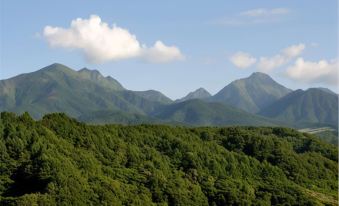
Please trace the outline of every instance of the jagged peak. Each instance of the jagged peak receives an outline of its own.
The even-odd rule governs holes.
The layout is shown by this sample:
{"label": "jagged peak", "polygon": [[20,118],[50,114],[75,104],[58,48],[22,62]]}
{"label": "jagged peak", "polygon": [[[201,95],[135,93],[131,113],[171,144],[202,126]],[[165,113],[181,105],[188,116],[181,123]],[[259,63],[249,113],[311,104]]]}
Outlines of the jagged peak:
{"label": "jagged peak", "polygon": [[94,73],[99,74],[101,73],[97,70],[93,70],[89,69],[86,67],[85,67],[81,69],[77,72],[81,72]]}

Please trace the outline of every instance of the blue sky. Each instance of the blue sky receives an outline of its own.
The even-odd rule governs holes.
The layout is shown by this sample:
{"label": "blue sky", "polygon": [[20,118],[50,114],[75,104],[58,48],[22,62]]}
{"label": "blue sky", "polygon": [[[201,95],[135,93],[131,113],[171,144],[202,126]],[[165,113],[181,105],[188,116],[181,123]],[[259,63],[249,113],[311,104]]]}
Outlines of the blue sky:
{"label": "blue sky", "polygon": [[[319,1],[302,0],[266,1],[171,1],[164,2],[154,1],[62,1],[36,1],[1,0],[1,68],[0,79],[6,79],[22,73],[32,72],[55,62],[61,63],[77,70],[86,67],[99,70],[103,75],[109,75],[121,82],[126,88],[133,90],[156,89],[173,99],[181,97],[202,86],[214,94],[233,80],[249,76],[252,72],[259,71],[267,73],[280,83],[292,89],[314,87],[327,87],[338,92],[333,77],[337,75],[337,23],[337,0]],[[70,27],[71,21],[80,18],[84,21],[91,19],[91,15],[95,15],[108,25],[108,28],[113,30],[113,23],[127,35],[126,44],[118,45],[116,50],[103,51],[106,57],[100,58],[101,46],[93,48],[93,44],[87,44],[94,38],[90,37],[76,43],[67,41],[65,34],[76,35]],[[108,32],[105,36],[104,40],[114,46],[125,41],[117,39]],[[136,49],[136,53],[127,53],[122,46],[127,44]],[[59,31],[50,29],[51,33],[46,32],[46,25]],[[155,44],[160,40],[163,46]],[[59,32],[61,28],[64,32]]]}

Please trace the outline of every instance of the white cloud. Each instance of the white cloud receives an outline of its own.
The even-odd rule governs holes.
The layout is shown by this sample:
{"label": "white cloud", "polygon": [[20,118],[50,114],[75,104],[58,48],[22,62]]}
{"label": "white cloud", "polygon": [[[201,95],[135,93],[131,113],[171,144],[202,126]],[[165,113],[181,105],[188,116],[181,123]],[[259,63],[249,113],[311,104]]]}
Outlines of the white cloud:
{"label": "white cloud", "polygon": [[283,51],[283,55],[289,58],[293,58],[298,56],[302,53],[305,48],[305,45],[303,44],[299,44],[297,45],[293,45],[284,49]]}
{"label": "white cloud", "polygon": [[234,54],[230,57],[230,60],[236,67],[241,68],[247,68],[251,66],[256,63],[257,60],[249,54],[244,52],[238,52]]}
{"label": "white cloud", "polygon": [[268,72],[287,63],[288,59],[284,56],[279,54],[272,57],[260,57],[259,61],[257,65],[257,66],[260,70],[264,72]]}
{"label": "white cloud", "polygon": [[164,63],[176,60],[183,60],[184,58],[184,56],[183,56],[178,48],[174,46],[168,46],[164,45],[161,41],[156,41],[156,42],[153,47],[146,49],[148,48],[145,48],[142,55],[144,58],[146,60],[150,62],[157,63]]}
{"label": "white cloud", "polygon": [[294,65],[290,66],[287,70],[287,75],[291,78],[295,80],[304,82],[309,83],[322,83],[330,85],[337,85],[338,81],[337,79],[338,75],[338,69],[339,65],[337,60],[329,61],[323,60],[317,61],[319,62],[306,61],[305,62],[303,58],[298,58],[295,63]]}
{"label": "white cloud", "polygon": [[282,66],[285,65],[295,58],[301,55],[301,54],[305,48],[305,45],[303,44],[299,44],[297,45],[293,45],[286,48],[282,50],[280,54],[275,55],[271,57],[260,57],[259,61],[257,65],[257,66],[261,71],[268,72],[274,69]]}
{"label": "white cloud", "polygon": [[101,21],[100,17],[96,15],[91,15],[89,19],[84,19],[78,18],[72,21],[69,28],[46,26],[43,31],[43,35],[51,47],[57,47],[80,50],[91,63],[102,63],[108,61],[132,58],[144,58],[149,61],[159,63],[183,59],[183,56],[178,48],[174,46],[167,46],[160,41],[157,41],[153,47],[149,48],[140,44],[135,35],[131,34],[128,30],[114,25],[111,27],[106,23]]}
{"label": "white cloud", "polygon": [[271,16],[280,15],[286,14],[290,12],[289,9],[285,8],[275,8],[271,9],[260,8],[256,9],[245,11],[240,13],[240,15],[244,16],[253,17],[267,17]]}

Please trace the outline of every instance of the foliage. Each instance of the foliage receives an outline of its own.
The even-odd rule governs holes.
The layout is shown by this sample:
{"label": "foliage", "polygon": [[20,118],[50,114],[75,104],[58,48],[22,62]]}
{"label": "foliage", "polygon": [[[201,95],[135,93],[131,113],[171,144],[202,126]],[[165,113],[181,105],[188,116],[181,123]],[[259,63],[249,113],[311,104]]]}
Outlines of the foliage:
{"label": "foliage", "polygon": [[0,205],[215,205],[306,205],[335,204],[337,196],[338,166],[338,149],[332,145],[320,141],[312,135],[302,134],[292,129],[265,127],[235,127],[219,128],[205,127],[197,128],[151,125],[122,126],[118,125],[86,125],[59,113],[46,115],[41,121],[35,121],[26,113],[20,116],[5,112],[1,113],[0,132]]}

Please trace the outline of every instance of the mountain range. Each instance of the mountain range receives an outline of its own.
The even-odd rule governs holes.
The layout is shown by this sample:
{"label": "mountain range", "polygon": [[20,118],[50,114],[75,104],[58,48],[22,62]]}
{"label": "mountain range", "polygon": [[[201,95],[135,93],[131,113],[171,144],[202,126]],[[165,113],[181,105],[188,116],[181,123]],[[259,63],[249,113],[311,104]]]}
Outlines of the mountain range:
{"label": "mountain range", "polygon": [[116,80],[109,76],[105,77],[98,71],[85,68],[77,71],[61,64],[55,63],[34,72],[20,75],[0,81],[0,110],[18,113],[29,112],[34,118],[39,119],[45,114],[55,112],[63,112],[82,121],[94,123],[110,123],[133,124],[146,123],[169,124],[179,124],[195,126],[208,125],[251,125],[255,126],[264,125],[268,126],[279,125],[294,127],[315,127],[325,125],[338,128],[338,95],[330,90],[323,88],[312,88],[305,91],[301,90],[293,91],[276,82],[267,74],[256,72],[246,78],[233,81],[214,95],[212,95],[202,87],[184,97],[174,101],[158,91],[153,90],[141,91],[132,91],[125,88]]}

